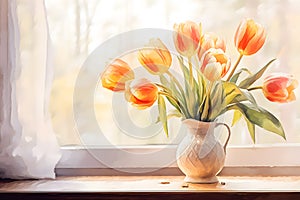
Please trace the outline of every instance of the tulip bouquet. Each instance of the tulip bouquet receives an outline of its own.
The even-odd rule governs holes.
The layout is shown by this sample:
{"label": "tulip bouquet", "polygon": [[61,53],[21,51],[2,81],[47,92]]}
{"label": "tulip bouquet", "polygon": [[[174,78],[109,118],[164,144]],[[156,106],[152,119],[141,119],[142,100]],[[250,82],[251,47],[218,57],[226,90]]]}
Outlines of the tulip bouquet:
{"label": "tulip bouquet", "polygon": [[[240,24],[234,36],[234,42],[239,55],[235,63],[231,68],[231,59],[226,53],[226,45],[224,40],[215,34],[211,33],[202,33],[201,23],[200,25],[190,21],[174,25],[174,32],[173,37],[175,46],[178,53],[177,59],[182,73],[183,81],[179,81],[170,70],[172,63],[172,57],[170,52],[160,39],[151,39],[148,45],[138,51],[137,57],[141,65],[151,74],[159,77],[160,83],[155,83],[143,78],[136,80],[133,71],[127,63],[120,59],[115,59],[106,69],[101,76],[102,86],[116,92],[124,92],[126,100],[139,109],[145,109],[153,105],[157,100],[159,113],[159,120],[162,124],[165,132],[168,136],[168,127],[167,122],[170,117],[179,117],[183,119],[194,119],[207,122],[215,121],[218,117],[228,111],[233,110],[234,112],[232,126],[242,117],[246,122],[247,126],[252,139],[255,143],[255,126],[258,126],[269,131],[277,134],[285,138],[285,134],[282,126],[280,122],[275,116],[265,109],[259,106],[251,92],[254,90],[261,90],[266,98],[273,102],[285,103],[295,100],[295,96],[293,91],[297,86],[297,80],[290,75],[284,74],[276,74],[270,75],[265,78],[262,86],[253,86],[256,81],[261,78],[267,69],[275,59],[271,60],[258,71],[253,73],[248,68],[242,68],[238,69],[239,64],[243,56],[249,56],[254,54],[263,46],[266,36],[265,30],[262,26],[251,19],[245,19]],[[166,99],[175,110],[166,110]],[[246,75],[241,76],[242,72]]]}

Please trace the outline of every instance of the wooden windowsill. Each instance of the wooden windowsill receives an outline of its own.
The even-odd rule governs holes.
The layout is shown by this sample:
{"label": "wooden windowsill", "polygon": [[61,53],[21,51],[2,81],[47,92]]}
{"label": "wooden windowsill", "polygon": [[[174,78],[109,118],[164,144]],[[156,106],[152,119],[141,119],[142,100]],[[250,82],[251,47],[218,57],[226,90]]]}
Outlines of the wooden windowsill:
{"label": "wooden windowsill", "polygon": [[78,176],[74,177],[66,176],[61,176],[54,180],[0,180],[0,199],[13,198],[31,199],[35,197],[43,197],[43,199],[95,199],[95,197],[102,199],[155,199],[159,198],[170,199],[191,199],[203,197],[207,199],[228,199],[239,198],[246,199],[261,198],[280,199],[285,198],[300,199],[300,176],[270,177],[245,177],[223,176],[219,177],[219,183],[213,184],[188,184],[184,183],[183,176]]}

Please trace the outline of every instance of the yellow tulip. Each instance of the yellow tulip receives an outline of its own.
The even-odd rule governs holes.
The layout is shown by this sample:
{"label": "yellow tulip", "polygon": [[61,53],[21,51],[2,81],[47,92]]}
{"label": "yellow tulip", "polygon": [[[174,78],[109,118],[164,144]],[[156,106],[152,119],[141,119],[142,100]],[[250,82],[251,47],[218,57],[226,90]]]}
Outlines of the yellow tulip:
{"label": "yellow tulip", "polygon": [[198,58],[201,59],[204,53],[211,48],[220,49],[222,49],[225,53],[226,49],[226,46],[224,40],[215,34],[213,33],[205,33],[201,38],[200,42],[200,46],[198,50]]}
{"label": "yellow tulip", "polygon": [[144,78],[131,82],[132,83],[126,85],[126,89],[125,94],[126,100],[129,102],[135,107],[139,109],[145,109],[152,106],[157,99],[158,95],[158,89],[155,84]]}
{"label": "yellow tulip", "polygon": [[240,54],[245,55],[251,55],[257,52],[263,45],[265,41],[266,37],[265,29],[262,26],[251,19],[244,19],[240,24],[236,32],[234,39],[235,45],[240,53]]}
{"label": "yellow tulip", "polygon": [[196,52],[199,46],[200,39],[202,35],[202,31],[201,24],[199,25],[194,22],[190,21],[187,21],[187,22],[174,25],[174,32],[173,37],[175,45],[176,48],[179,53],[184,56],[189,57],[193,56]]}
{"label": "yellow tulip", "polygon": [[146,47],[138,51],[138,59],[142,66],[146,68],[151,74],[158,75],[167,72],[172,63],[172,58],[170,52],[160,39],[151,39]]}
{"label": "yellow tulip", "polygon": [[103,87],[116,92],[125,90],[125,83],[130,80],[134,79],[134,73],[127,63],[120,59],[115,59],[106,69],[103,73],[101,77],[102,85]]}
{"label": "yellow tulip", "polygon": [[216,49],[212,48],[205,52],[205,53],[202,57],[201,61],[201,66],[200,70],[208,80],[213,81],[220,80],[228,72],[230,65],[230,60],[226,55],[222,49]]}
{"label": "yellow tulip", "polygon": [[297,87],[298,83],[299,82],[290,75],[282,74],[274,74],[269,76],[264,80],[263,88],[263,92],[266,98],[271,101],[274,102],[284,103],[292,101],[296,99],[295,95],[293,90]]}

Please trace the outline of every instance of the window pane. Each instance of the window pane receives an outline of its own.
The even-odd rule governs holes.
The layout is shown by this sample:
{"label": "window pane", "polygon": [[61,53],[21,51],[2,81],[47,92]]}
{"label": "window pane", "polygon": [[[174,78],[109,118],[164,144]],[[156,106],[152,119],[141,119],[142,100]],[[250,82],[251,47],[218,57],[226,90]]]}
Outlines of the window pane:
{"label": "window pane", "polygon": [[[180,119],[170,119],[170,138],[166,137],[159,124],[155,124],[157,117],[157,105],[145,111],[137,110],[128,105],[121,94],[115,94],[103,88],[97,83],[88,83],[77,86],[81,94],[79,98],[85,99],[87,88],[98,86],[94,94],[95,99],[94,110],[97,122],[91,121],[88,114],[91,107],[87,105],[75,105],[82,113],[79,119],[74,119],[73,94],[78,75],[85,61],[94,50],[110,38],[124,32],[141,28],[158,28],[171,30],[174,23],[190,20],[202,23],[204,32],[214,32],[223,37],[227,44],[228,53],[232,59],[232,64],[236,61],[238,54],[234,47],[233,40],[235,31],[240,21],[246,17],[253,18],[267,29],[267,40],[261,51],[254,55],[243,58],[241,66],[249,66],[254,72],[276,56],[277,60],[267,72],[285,72],[293,74],[298,80],[300,76],[300,59],[298,55],[300,44],[298,37],[300,33],[299,23],[300,19],[300,2],[293,0],[288,1],[258,0],[249,1],[233,0],[228,1],[196,0],[181,1],[177,0],[168,0],[164,1],[154,0],[116,0],[112,1],[96,0],[46,0],[50,35],[52,39],[53,57],[53,65],[55,72],[50,106],[54,128],[61,145],[85,144],[96,145],[106,145],[105,138],[110,143],[118,145],[128,145],[177,143],[181,136],[177,137],[177,133],[180,128]],[[258,92],[253,92],[260,104],[277,116],[282,122],[286,132],[288,143],[300,142],[300,127],[295,125],[300,121],[300,105],[298,100],[287,104],[277,104],[269,102]],[[232,128],[233,136],[230,141],[230,145],[238,145],[253,144],[242,120],[236,126]],[[257,143],[273,143],[284,142],[279,136],[257,128]],[[133,54],[127,54],[122,57],[133,66],[140,66]],[[228,124],[231,124],[232,112],[224,116]],[[102,132],[83,132],[79,130],[98,130],[97,126]],[[299,98],[299,88],[295,94]],[[95,126],[96,128],[82,128]],[[104,66],[99,66],[102,70]]]}

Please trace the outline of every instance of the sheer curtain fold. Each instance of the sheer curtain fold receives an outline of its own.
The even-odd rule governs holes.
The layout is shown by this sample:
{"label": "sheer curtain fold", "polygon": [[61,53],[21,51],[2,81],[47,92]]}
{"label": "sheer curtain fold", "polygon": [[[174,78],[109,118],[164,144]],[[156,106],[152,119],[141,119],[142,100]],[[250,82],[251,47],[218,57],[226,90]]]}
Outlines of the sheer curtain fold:
{"label": "sheer curtain fold", "polygon": [[[0,100],[0,177],[5,178],[55,178],[54,168],[60,158],[59,147],[54,133],[52,129],[48,108],[48,102],[51,86],[52,68],[49,57],[51,56],[50,47],[51,42],[49,37],[45,6],[43,0],[1,0],[0,5]],[[19,17],[21,12],[23,18]]]}

